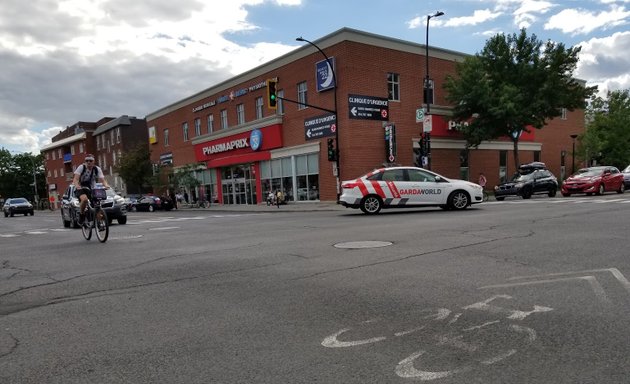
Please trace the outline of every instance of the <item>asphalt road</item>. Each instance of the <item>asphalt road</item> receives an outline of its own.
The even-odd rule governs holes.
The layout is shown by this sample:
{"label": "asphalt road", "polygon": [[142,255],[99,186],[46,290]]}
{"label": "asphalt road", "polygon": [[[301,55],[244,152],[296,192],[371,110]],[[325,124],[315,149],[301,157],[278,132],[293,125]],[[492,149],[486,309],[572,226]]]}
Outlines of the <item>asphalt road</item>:
{"label": "asphalt road", "polygon": [[84,240],[79,230],[63,229],[58,213],[36,212],[34,217],[0,218],[0,383],[545,383],[628,383],[630,379],[630,344],[628,339],[630,306],[630,262],[627,237],[630,232],[630,194],[597,197],[511,199],[484,204],[459,212],[425,209],[384,211],[376,216],[366,216],[355,210],[338,209],[304,212],[285,209],[257,209],[252,212],[188,210],[130,214],[128,224],[112,226],[107,244]]}

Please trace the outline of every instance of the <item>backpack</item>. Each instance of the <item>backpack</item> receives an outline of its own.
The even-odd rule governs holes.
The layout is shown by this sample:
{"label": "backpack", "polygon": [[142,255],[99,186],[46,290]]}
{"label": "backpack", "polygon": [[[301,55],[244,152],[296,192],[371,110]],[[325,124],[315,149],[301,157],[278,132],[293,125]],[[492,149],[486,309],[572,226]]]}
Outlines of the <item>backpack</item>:
{"label": "backpack", "polygon": [[83,177],[87,170],[87,166],[83,165],[83,169],[80,175],[79,180],[80,184],[83,186],[89,186],[91,189],[93,181],[95,180],[95,176],[97,167],[96,164],[92,169],[91,174],[89,177],[88,181],[84,181]]}

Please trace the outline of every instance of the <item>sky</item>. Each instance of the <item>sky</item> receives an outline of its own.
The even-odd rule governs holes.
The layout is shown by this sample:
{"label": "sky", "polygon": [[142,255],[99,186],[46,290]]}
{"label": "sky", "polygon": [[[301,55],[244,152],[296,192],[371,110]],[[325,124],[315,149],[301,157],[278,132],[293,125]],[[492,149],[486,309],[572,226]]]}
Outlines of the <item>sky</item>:
{"label": "sky", "polygon": [[426,41],[426,16],[441,10],[445,14],[430,20],[429,45],[470,54],[480,53],[489,38],[499,33],[512,34],[523,28],[543,41],[552,40],[568,47],[581,46],[580,60],[574,76],[598,87],[603,98],[609,90],[630,89],[630,0],[551,1],[535,0],[380,0],[27,0],[3,0],[0,10],[0,146],[15,153],[24,152],[38,153],[57,133],[79,121],[95,122],[104,117],[134,116],[139,118],[276,58],[305,44],[294,40],[300,36],[312,41],[345,27],[422,44]]}

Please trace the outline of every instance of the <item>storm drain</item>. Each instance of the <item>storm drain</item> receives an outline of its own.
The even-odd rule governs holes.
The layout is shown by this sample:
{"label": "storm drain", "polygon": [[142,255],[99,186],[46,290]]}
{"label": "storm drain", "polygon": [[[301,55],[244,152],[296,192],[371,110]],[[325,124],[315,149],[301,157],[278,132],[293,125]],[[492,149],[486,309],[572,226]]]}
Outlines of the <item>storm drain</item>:
{"label": "storm drain", "polygon": [[392,242],[380,241],[357,241],[353,242],[338,243],[333,246],[337,248],[350,249],[359,249],[372,248],[385,247],[393,244]]}

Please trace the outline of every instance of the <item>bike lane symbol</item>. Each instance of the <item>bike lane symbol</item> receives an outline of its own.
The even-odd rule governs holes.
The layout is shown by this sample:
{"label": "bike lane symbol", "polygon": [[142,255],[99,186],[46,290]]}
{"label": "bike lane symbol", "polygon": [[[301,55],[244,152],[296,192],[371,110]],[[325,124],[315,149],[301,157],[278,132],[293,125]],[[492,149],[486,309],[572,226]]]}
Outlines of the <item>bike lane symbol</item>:
{"label": "bike lane symbol", "polygon": [[[534,314],[552,311],[550,307],[536,305],[530,310],[515,310],[495,305],[497,300],[510,300],[514,297],[507,295],[495,295],[485,300],[462,307],[464,311],[453,313],[450,309],[442,308],[421,311],[422,315],[417,317],[418,324],[412,328],[355,340],[343,340],[342,338],[352,331],[352,327],[342,329],[325,338],[321,344],[328,348],[347,348],[382,342],[393,338],[407,336],[416,333],[425,346],[401,360],[396,366],[394,370],[398,377],[427,381],[443,378],[469,371],[478,366],[488,366],[501,361],[517,353],[519,347],[526,347],[538,338],[535,330],[525,325],[510,323],[516,321],[520,322]],[[451,348],[462,355],[464,364],[448,369],[432,370],[422,358],[437,353],[446,348]],[[512,337],[499,339],[518,340],[519,346],[507,347],[488,344],[486,340],[500,332],[507,332]],[[487,313],[500,318],[493,318],[480,323],[475,322],[464,324],[466,315],[469,311]],[[354,328],[373,327],[380,320],[368,320]],[[439,331],[435,331],[435,325]]]}

